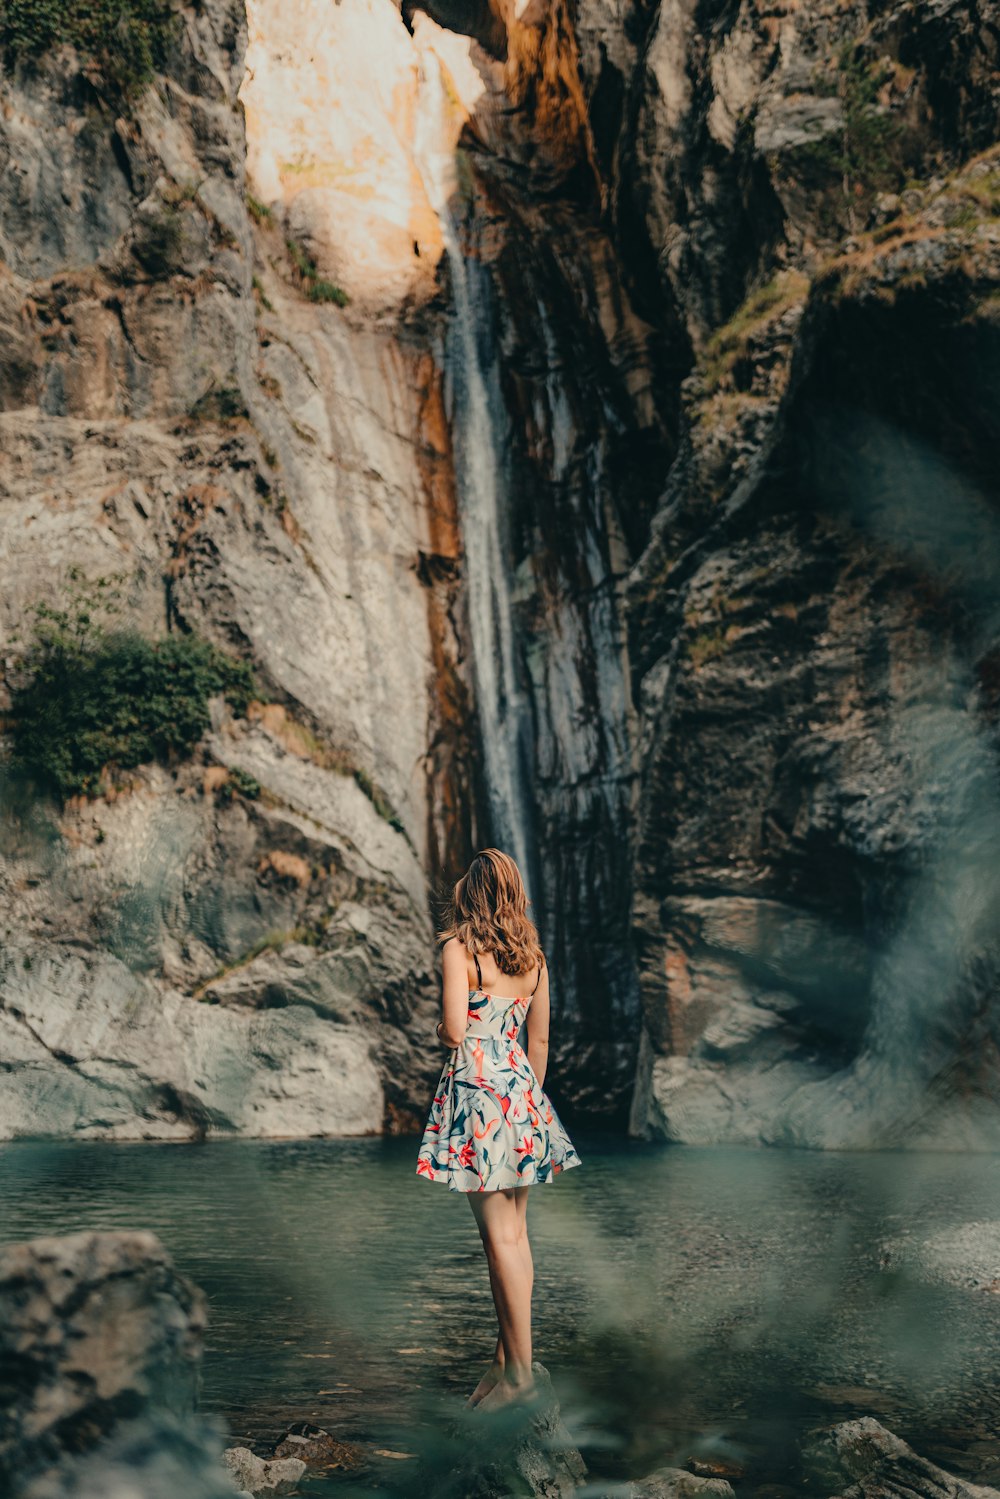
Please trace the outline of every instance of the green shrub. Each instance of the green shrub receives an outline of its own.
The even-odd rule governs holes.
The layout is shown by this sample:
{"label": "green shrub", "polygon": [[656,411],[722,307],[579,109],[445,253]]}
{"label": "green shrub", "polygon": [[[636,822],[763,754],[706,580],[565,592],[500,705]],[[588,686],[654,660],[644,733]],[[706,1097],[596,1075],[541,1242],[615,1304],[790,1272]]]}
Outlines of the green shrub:
{"label": "green shrub", "polygon": [[134,254],[146,271],[153,277],[164,277],[183,267],[183,238],[182,209],[166,202],[159,211],[145,213],[137,220],[134,247]]}
{"label": "green shrub", "polygon": [[290,236],[286,241],[286,247],[293,265],[298,274],[303,292],[312,301],[334,303],[339,306],[346,306],[349,301],[348,294],[339,286],[320,277],[316,264],[301,245]]}
{"label": "green shrub", "polygon": [[178,27],[178,17],[167,0],[0,0],[0,52],[8,68],[19,62],[35,62],[61,44],[72,44],[86,64],[95,69],[109,94],[125,101],[137,98],[164,64],[167,52]]}
{"label": "green shrub", "polygon": [[247,193],[246,200],[248,211],[255,222],[259,225],[270,224],[274,222],[275,216],[272,209],[249,193]]}
{"label": "green shrub", "polygon": [[[844,122],[840,132],[798,145],[787,154],[790,164],[815,185],[836,183],[837,196],[846,202],[848,220],[853,223],[853,200],[870,198],[876,191],[900,187],[904,176],[899,156],[902,134],[901,122],[879,104],[879,93],[892,76],[892,68],[880,60],[870,60],[856,42],[849,41],[839,50],[835,74],[818,73],[814,79],[815,92],[840,97]],[[827,231],[833,231],[834,221],[823,224]]]}
{"label": "green shrub", "polygon": [[223,692],[234,710],[243,715],[254,693],[251,668],[194,634],[171,634],[152,642],[130,629],[110,629],[95,622],[92,610],[78,603],[67,611],[38,608],[36,638],[27,658],[28,680],[11,691],[12,756],[16,767],[53,788],[62,797],[78,794],[98,794],[107,789],[107,774],[188,753],[209,727],[208,699]]}
{"label": "green shrub", "polygon": [[349,299],[346,292],[335,284],[323,279],[318,278],[313,280],[307,285],[306,294],[309,299],[315,302],[329,302],[341,306],[347,305]]}
{"label": "green shrub", "polygon": [[248,800],[258,800],[261,794],[261,786],[258,780],[248,772],[238,767],[230,767],[228,779],[219,790],[218,795],[219,800],[224,803],[230,803],[234,796],[241,796]]}
{"label": "green shrub", "polygon": [[249,419],[249,412],[240,390],[235,387],[217,387],[213,386],[189,407],[188,415],[191,420],[198,422],[211,422],[224,424]]}

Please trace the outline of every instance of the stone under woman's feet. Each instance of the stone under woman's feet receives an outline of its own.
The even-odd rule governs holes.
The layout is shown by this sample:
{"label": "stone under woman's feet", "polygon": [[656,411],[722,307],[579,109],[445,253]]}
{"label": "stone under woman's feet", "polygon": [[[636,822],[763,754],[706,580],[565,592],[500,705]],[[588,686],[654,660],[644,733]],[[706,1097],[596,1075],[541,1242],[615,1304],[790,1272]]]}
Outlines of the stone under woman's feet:
{"label": "stone under woman's feet", "polygon": [[501,1378],[488,1393],[478,1401],[478,1408],[482,1410],[497,1410],[510,1405],[530,1404],[534,1402],[540,1392],[534,1382],[518,1384]]}
{"label": "stone under woman's feet", "polygon": [[503,1380],[504,1370],[504,1364],[494,1360],[466,1402],[466,1408],[473,1408],[478,1406],[487,1395]]}

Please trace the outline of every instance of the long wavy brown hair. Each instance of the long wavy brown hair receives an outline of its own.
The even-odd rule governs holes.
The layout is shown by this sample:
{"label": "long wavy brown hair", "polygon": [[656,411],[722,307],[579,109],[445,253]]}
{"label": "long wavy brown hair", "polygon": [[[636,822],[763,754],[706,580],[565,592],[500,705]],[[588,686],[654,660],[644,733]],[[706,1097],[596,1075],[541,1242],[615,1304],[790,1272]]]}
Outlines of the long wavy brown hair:
{"label": "long wavy brown hair", "polygon": [[497,848],[487,848],[479,851],[466,872],[454,886],[449,903],[447,924],[437,933],[441,943],[457,936],[470,953],[492,953],[502,973],[516,975],[528,971],[544,961],[536,927],[527,913],[528,900],[520,872],[514,860]]}

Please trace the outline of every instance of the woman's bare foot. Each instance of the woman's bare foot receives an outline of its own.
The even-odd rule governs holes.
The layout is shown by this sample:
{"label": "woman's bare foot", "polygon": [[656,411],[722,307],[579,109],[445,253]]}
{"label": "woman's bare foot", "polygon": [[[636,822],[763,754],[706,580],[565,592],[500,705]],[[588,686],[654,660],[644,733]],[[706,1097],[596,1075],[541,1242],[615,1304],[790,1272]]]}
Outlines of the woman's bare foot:
{"label": "woman's bare foot", "polygon": [[537,1397],[538,1391],[533,1381],[518,1383],[501,1377],[492,1388],[478,1403],[479,1408],[485,1410],[496,1410],[511,1404],[531,1403]]}
{"label": "woman's bare foot", "polygon": [[494,1360],[466,1402],[466,1408],[472,1408],[480,1404],[483,1399],[503,1380],[504,1372],[504,1362]]}

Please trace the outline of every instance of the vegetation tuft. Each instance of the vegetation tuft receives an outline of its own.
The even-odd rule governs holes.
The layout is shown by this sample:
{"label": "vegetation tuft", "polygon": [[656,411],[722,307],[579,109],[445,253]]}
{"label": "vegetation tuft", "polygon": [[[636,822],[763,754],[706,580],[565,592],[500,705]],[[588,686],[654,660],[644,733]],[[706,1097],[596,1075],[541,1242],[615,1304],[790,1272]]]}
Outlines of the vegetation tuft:
{"label": "vegetation tuft", "polygon": [[179,18],[168,0],[0,0],[0,53],[7,69],[19,63],[34,64],[58,46],[68,44],[76,49],[97,86],[112,97],[125,102],[137,99],[165,63],[167,53],[179,26]]}
{"label": "vegetation tuft", "polygon": [[320,277],[316,264],[301,245],[294,239],[286,238],[286,247],[305,296],[315,302],[328,302],[345,307],[349,301],[348,295],[342,288]]}
{"label": "vegetation tuft", "polygon": [[275,217],[273,210],[267,205],[248,192],[246,196],[246,204],[251,217],[259,225],[269,225],[274,223]]}
{"label": "vegetation tuft", "polygon": [[249,412],[240,390],[235,387],[212,387],[196,400],[188,410],[189,419],[196,422],[226,424],[249,419]]}
{"label": "vegetation tuft", "polygon": [[376,811],[395,831],[405,832],[404,824],[383,792],[363,769],[355,768],[353,772],[354,778],[359,787],[372,803]]}
{"label": "vegetation tuft", "polygon": [[690,642],[689,653],[692,664],[696,670],[708,662],[722,656],[725,652],[727,643],[724,631],[720,628],[713,631],[700,633]]}
{"label": "vegetation tuft", "polygon": [[218,790],[218,799],[224,804],[230,803],[234,797],[242,797],[248,800],[258,800],[261,795],[261,786],[258,780],[248,772],[238,767],[231,767],[228,774],[228,778]]}
{"label": "vegetation tuft", "polygon": [[[880,94],[896,75],[894,66],[884,60],[870,60],[858,44],[851,40],[840,49],[834,76],[822,74],[816,79],[817,89],[841,100],[843,124],[840,132],[800,145],[788,154],[792,162],[805,175],[819,184],[839,179],[839,196],[846,209],[850,228],[854,229],[854,206],[881,190],[900,187],[905,176],[900,158],[901,124],[880,102]],[[835,221],[824,225],[829,232],[836,227]]]}
{"label": "vegetation tuft", "polygon": [[36,606],[35,634],[26,658],[27,680],[11,692],[12,757],[16,767],[51,787],[63,798],[77,794],[100,794],[108,789],[115,772],[188,753],[210,725],[208,699],[222,692],[236,713],[244,714],[253,695],[252,669],[194,634],[172,634],[151,642],[133,629],[114,626],[101,617],[117,613],[112,579],[102,579],[73,592],[65,609]]}
{"label": "vegetation tuft", "polygon": [[706,344],[703,369],[707,388],[712,392],[729,375],[754,335],[761,332],[791,307],[804,302],[809,290],[809,279],[798,271],[783,271],[778,273],[763,286],[752,291],[727,323],[715,331]]}

